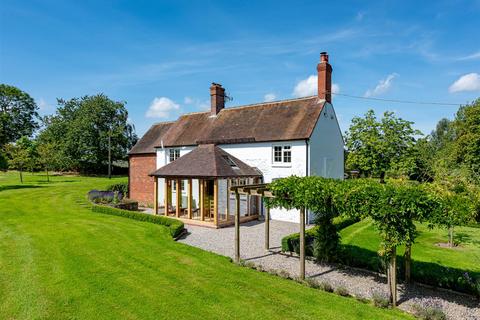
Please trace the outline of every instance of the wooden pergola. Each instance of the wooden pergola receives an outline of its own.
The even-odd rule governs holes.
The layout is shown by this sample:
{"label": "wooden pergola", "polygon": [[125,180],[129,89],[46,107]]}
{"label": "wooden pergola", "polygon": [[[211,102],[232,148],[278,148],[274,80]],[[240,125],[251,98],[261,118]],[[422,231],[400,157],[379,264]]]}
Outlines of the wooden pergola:
{"label": "wooden pergola", "polygon": [[[256,185],[235,186],[230,188],[230,192],[234,193],[236,198],[235,219],[235,262],[240,262],[240,194],[249,195],[254,195],[259,196],[262,198],[273,198],[275,197],[269,189],[269,184],[254,184]],[[305,208],[300,208],[299,226],[300,228],[299,232],[300,236],[300,279],[305,280]],[[269,241],[270,239],[270,208],[267,206],[265,213],[265,249],[269,251],[270,247]]]}

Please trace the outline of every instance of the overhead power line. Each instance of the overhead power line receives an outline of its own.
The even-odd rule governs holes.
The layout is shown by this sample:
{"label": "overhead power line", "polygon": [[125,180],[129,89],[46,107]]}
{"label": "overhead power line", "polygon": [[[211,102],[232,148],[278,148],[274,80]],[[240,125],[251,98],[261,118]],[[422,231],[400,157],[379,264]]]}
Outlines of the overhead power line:
{"label": "overhead power line", "polygon": [[381,98],[367,97],[352,95],[340,93],[332,93],[333,95],[340,96],[344,96],[346,97],[360,99],[378,101],[386,102],[401,103],[407,104],[428,105],[434,105],[453,106],[460,106],[463,104],[459,103],[452,103],[434,102],[418,101],[408,100],[386,99]]}

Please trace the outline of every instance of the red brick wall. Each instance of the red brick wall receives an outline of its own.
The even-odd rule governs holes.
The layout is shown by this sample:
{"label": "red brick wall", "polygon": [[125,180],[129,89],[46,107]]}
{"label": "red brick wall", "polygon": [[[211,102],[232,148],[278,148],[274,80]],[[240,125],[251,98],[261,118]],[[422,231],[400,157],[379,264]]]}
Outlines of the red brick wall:
{"label": "red brick wall", "polygon": [[130,198],[139,201],[139,203],[144,205],[153,204],[154,196],[154,178],[147,175],[156,170],[156,154],[142,154],[140,155],[131,155],[129,158],[129,178]]}

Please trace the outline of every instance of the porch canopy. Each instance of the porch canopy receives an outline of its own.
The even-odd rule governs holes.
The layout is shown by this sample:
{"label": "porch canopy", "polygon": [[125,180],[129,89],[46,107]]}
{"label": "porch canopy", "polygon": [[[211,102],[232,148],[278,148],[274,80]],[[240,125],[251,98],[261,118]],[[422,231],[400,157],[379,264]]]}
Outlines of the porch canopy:
{"label": "porch canopy", "polygon": [[[197,220],[201,222],[212,222],[215,227],[229,222],[228,215],[228,204],[226,211],[224,221],[219,221],[219,203],[229,202],[229,200],[219,202],[219,181],[227,182],[226,195],[228,197],[228,184],[232,181],[238,181],[238,179],[251,178],[262,178],[262,173],[257,168],[253,168],[237,158],[233,156],[214,144],[200,144],[197,148],[150,174],[154,178],[155,184],[154,213],[158,214],[158,178],[165,178],[164,195],[164,214],[167,215],[173,214],[176,218],[185,218],[189,220]],[[198,200],[199,206],[195,209],[192,204],[192,179],[198,180],[199,195]],[[185,180],[187,183],[186,194],[186,208],[182,208],[182,187]],[[176,198],[174,206],[172,207],[173,199],[169,199],[172,194],[173,189],[176,194]],[[199,216],[193,217],[198,212]]]}

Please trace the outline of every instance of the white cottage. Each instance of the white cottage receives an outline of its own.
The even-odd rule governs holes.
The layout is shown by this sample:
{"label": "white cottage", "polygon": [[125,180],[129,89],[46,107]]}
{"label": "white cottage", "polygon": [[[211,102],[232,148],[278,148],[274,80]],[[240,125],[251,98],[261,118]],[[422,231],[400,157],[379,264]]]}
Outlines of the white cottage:
{"label": "white cottage", "polygon": [[[318,95],[309,97],[228,108],[224,108],[225,92],[221,85],[214,83],[210,86],[211,111],[181,115],[175,122],[155,124],[130,152],[130,198],[149,192],[141,189],[147,185],[138,181],[145,181],[145,167],[138,165],[140,157],[154,150],[155,167],[148,176],[153,177],[153,188],[149,185],[153,198],[156,214],[164,214],[181,219],[188,223],[219,227],[232,224],[236,199],[228,191],[231,186],[258,183],[267,183],[276,179],[293,175],[302,176],[314,175],[342,179],[344,174],[344,145],[342,136],[331,100],[331,69],[326,52],[320,54],[320,62],[317,66],[318,78]],[[264,208],[258,196],[243,195],[240,203],[242,222],[263,217]],[[272,209],[269,216],[276,220],[298,222],[299,211]]]}

